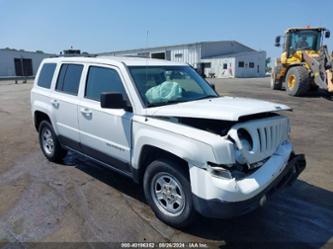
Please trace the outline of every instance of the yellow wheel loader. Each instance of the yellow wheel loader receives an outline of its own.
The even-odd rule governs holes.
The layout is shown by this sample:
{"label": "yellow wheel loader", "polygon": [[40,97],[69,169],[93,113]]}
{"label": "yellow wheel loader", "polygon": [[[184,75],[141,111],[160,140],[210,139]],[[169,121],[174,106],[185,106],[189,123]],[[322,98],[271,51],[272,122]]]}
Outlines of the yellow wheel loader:
{"label": "yellow wheel loader", "polygon": [[[284,82],[287,93],[292,96],[301,96],[312,90],[316,90],[319,88],[326,90],[331,93],[333,92],[332,71],[333,73],[332,64],[333,66],[332,56],[328,52],[327,46],[323,44],[323,38],[330,38],[330,31],[322,27],[306,27],[304,28],[289,28],[285,33],[284,38],[283,51],[280,58],[276,59],[275,64],[272,70],[271,79],[271,88],[275,90],[281,90]],[[275,46],[279,47],[280,45],[281,36],[277,36],[275,40]]]}

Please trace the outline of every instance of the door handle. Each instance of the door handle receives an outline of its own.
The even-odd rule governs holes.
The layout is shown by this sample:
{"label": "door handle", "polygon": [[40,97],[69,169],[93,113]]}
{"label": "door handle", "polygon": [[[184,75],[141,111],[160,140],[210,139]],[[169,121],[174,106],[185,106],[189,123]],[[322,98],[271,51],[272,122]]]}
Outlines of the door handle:
{"label": "door handle", "polygon": [[54,99],[52,101],[51,99],[51,104],[56,108],[60,107],[59,106],[59,104],[58,100]]}
{"label": "door handle", "polygon": [[91,116],[92,115],[92,111],[90,109],[86,108],[81,108],[80,111],[83,115],[87,116]]}

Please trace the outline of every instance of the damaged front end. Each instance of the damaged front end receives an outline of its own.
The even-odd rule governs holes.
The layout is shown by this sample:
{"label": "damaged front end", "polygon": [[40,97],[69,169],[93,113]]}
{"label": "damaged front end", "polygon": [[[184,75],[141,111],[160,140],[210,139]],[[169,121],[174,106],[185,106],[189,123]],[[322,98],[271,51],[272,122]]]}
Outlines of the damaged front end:
{"label": "damaged front end", "polygon": [[219,149],[215,146],[216,152],[216,157],[218,157],[215,162],[207,162],[207,169],[218,177],[241,179],[252,173],[257,169],[264,165],[267,161],[277,150],[280,145],[285,143],[289,143],[289,138],[290,128],[288,118],[275,113],[262,113],[259,114],[241,117],[238,121],[229,121],[210,119],[191,118],[181,117],[159,117],[165,120],[199,129],[221,136],[221,143],[228,143],[233,145],[230,153],[232,158],[234,158],[233,163],[224,163],[226,158],[221,158]]}
{"label": "damaged front end", "polygon": [[[183,117],[160,117],[160,118],[171,122],[188,126],[215,134],[221,136],[220,144],[226,145],[220,147],[215,143],[213,146],[215,150],[216,161],[207,161],[205,168],[212,176],[219,178],[241,180],[256,172],[259,168],[264,167],[267,162],[273,157],[279,155],[279,153],[284,153],[283,157],[287,159],[293,154],[292,146],[290,142],[290,127],[289,120],[286,116],[282,116],[276,113],[262,113],[253,115],[241,117],[238,121],[229,121],[210,119],[191,118]],[[225,147],[229,147],[229,158],[226,158],[226,153],[221,153],[221,151],[226,151]],[[276,167],[281,167],[284,165],[280,165]],[[285,160],[284,164],[288,163]],[[288,148],[287,150],[281,148]]]}
{"label": "damaged front end", "polygon": [[276,115],[265,119],[253,120],[236,124],[228,131],[227,138],[232,141],[235,147],[235,165],[232,165],[231,169],[237,179],[244,177],[249,174],[253,173],[257,169],[264,165],[273,154],[277,152],[280,146],[290,144],[290,128],[289,119],[284,116]]}
{"label": "damaged front end", "polygon": [[305,168],[306,164],[304,155],[297,155],[293,152],[293,148],[289,138],[290,132],[288,118],[283,116],[273,116],[265,119],[251,120],[233,125],[223,138],[234,145],[234,163],[220,164],[208,161],[205,169],[201,169],[194,167],[191,170],[191,180],[196,181],[200,181],[200,186],[193,187],[194,200],[196,208],[200,214],[211,217],[228,218],[245,214],[252,211],[258,207],[263,205],[270,198],[272,194],[286,186],[291,185]]}

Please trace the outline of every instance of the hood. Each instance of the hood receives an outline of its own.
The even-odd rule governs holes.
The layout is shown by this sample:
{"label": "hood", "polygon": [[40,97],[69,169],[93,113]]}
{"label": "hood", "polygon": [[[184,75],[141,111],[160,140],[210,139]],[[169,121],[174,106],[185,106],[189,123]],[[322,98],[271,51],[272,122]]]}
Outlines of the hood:
{"label": "hood", "polygon": [[218,98],[213,98],[187,102],[174,104],[151,108],[146,109],[148,116],[175,117],[201,118],[206,119],[211,119],[231,121],[238,121],[240,117],[250,115],[269,112],[274,112],[287,110],[291,110],[291,108],[285,105],[276,103],[253,99],[246,98],[232,97],[220,97]]}

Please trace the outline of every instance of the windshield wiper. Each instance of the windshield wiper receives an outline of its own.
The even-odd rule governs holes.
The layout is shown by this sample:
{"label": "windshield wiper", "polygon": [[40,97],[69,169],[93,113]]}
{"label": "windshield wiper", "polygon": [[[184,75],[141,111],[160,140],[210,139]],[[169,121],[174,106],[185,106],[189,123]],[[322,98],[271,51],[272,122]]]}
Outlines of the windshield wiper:
{"label": "windshield wiper", "polygon": [[187,99],[183,100],[185,99],[177,100],[171,100],[163,102],[153,103],[148,104],[147,107],[154,107],[167,105],[181,103],[189,102],[194,101],[210,98],[216,98],[220,96],[212,95],[208,95],[195,99],[191,99],[185,100]]}
{"label": "windshield wiper", "polygon": [[216,98],[220,96],[214,95],[207,95],[196,99],[190,100],[193,101],[205,99],[212,98]]}
{"label": "windshield wiper", "polygon": [[182,103],[185,101],[183,100],[170,100],[168,101],[155,103],[151,103],[146,106],[149,107],[153,107],[166,105],[173,104]]}

